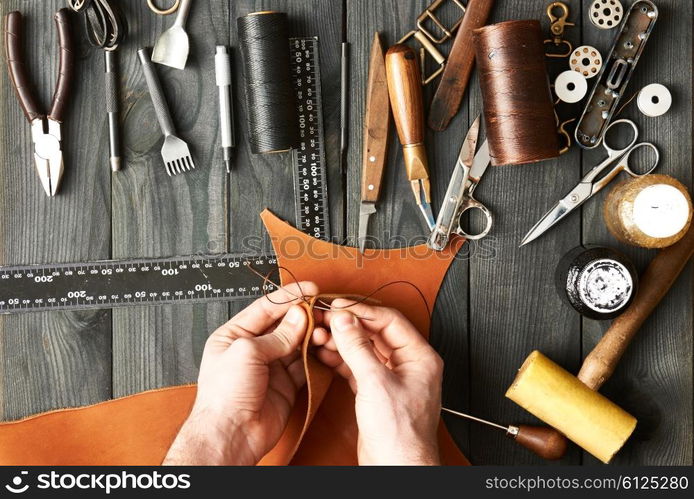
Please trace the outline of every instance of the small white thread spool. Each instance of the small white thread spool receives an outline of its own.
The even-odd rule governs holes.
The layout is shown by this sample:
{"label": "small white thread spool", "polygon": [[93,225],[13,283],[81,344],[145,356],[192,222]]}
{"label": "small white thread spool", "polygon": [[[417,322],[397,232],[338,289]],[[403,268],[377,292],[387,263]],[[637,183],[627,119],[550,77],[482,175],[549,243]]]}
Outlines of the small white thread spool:
{"label": "small white thread spool", "polygon": [[669,176],[660,174],[652,174],[641,177],[628,179],[618,184],[608,195],[605,201],[603,215],[609,231],[619,240],[625,243],[646,248],[662,248],[672,245],[684,236],[692,222],[692,202],[685,186],[677,180]]}
{"label": "small white thread spool", "polygon": [[556,96],[562,101],[568,103],[575,103],[580,101],[587,94],[588,85],[585,77],[581,74],[575,71],[567,70],[558,75],[555,81],[554,87]]}
{"label": "small white thread spool", "polygon": [[637,105],[640,111],[645,115],[649,117],[657,117],[665,114],[671,106],[672,102],[672,97],[667,87],[661,84],[654,83],[646,86],[639,92],[637,99]]}

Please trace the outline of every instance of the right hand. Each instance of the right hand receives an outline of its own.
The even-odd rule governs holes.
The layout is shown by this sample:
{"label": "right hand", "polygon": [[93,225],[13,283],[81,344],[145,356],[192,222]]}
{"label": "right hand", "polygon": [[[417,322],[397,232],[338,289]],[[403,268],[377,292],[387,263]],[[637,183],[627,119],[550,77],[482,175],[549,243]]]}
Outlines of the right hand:
{"label": "right hand", "polygon": [[[437,430],[440,418],[443,361],[411,323],[399,312],[393,309],[354,303],[348,300],[338,299],[333,302],[333,310],[325,313],[323,322],[327,329],[319,328],[314,332],[313,342],[320,347],[317,351],[318,358],[347,379],[355,394],[355,410],[359,430],[358,455],[360,464],[403,465],[440,465],[437,440]],[[360,321],[357,316],[370,319]],[[348,306],[347,310],[336,310]]]}

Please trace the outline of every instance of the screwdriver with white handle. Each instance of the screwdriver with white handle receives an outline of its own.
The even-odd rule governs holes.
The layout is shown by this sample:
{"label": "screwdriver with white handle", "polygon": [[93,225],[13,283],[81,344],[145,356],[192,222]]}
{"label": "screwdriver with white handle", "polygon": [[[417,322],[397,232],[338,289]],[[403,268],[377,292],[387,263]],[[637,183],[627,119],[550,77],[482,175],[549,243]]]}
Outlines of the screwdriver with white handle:
{"label": "screwdriver with white handle", "polygon": [[222,144],[223,156],[226,167],[227,173],[231,173],[232,152],[232,148],[235,147],[232,93],[231,70],[230,56],[227,46],[217,46],[215,57],[215,69],[216,83],[219,93],[220,132]]}

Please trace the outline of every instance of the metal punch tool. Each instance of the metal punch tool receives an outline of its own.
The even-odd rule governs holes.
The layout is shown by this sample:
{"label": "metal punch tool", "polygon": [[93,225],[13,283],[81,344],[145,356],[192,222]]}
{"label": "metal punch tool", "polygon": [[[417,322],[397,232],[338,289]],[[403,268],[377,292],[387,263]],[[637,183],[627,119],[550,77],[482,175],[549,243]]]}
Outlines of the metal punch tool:
{"label": "metal punch tool", "polygon": [[[490,163],[488,141],[484,142],[475,155],[476,146],[479,133],[480,117],[478,116],[473,123],[465,138],[436,223],[427,243],[430,248],[440,251],[446,247],[452,233],[458,234],[469,240],[477,240],[486,236],[492,228],[493,218],[489,209],[474,198],[473,194],[476,188]],[[483,230],[477,234],[469,234],[461,227],[461,216],[469,210],[480,210],[485,217],[486,224]]]}
{"label": "metal punch tool", "polygon": [[[528,233],[521,242],[521,247],[536,239],[558,223],[611,182],[620,172],[624,171],[633,177],[639,177],[649,174],[657,167],[659,160],[659,151],[652,143],[646,142],[636,143],[638,138],[638,129],[633,121],[626,119],[621,119],[615,121],[606,128],[605,133],[602,139],[602,144],[607,153],[607,158],[590,170],[568,195],[555,204]],[[650,148],[654,154],[654,159],[644,173],[637,172],[632,169],[629,161],[633,153],[642,148]],[[618,127],[630,127],[633,135],[628,144],[622,148],[614,148],[609,145],[607,135],[610,130]],[[613,165],[612,169],[608,170]]]}
{"label": "metal punch tool", "polygon": [[74,54],[72,34],[70,30],[68,9],[63,8],[56,13],[54,18],[58,34],[59,52],[59,71],[50,111],[47,115],[40,111],[39,105],[28,76],[22,48],[22,14],[18,11],[11,12],[5,16],[4,33],[7,65],[16,96],[31,127],[32,140],[34,145],[34,159],[43,188],[48,196],[55,196],[60,186],[64,170],[63,153],[61,147],[62,135],[61,131],[63,119],[67,105],[74,69]]}

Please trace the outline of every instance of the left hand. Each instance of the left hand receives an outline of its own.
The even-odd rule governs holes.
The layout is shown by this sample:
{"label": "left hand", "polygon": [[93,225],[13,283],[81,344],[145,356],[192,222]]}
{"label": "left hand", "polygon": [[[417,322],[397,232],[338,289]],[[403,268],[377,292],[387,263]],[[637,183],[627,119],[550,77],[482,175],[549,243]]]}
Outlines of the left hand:
{"label": "left hand", "polygon": [[267,297],[260,298],[214,332],[206,343],[199,374],[197,396],[192,410],[167,455],[164,464],[208,465],[212,464],[235,465],[254,465],[275,446],[285,428],[298,391],[305,383],[304,365],[298,348],[306,333],[308,318],[304,309],[296,304],[302,292],[309,296],[319,294],[314,283],[302,282],[274,292],[268,296],[273,302],[288,303],[280,305],[273,304]]}

